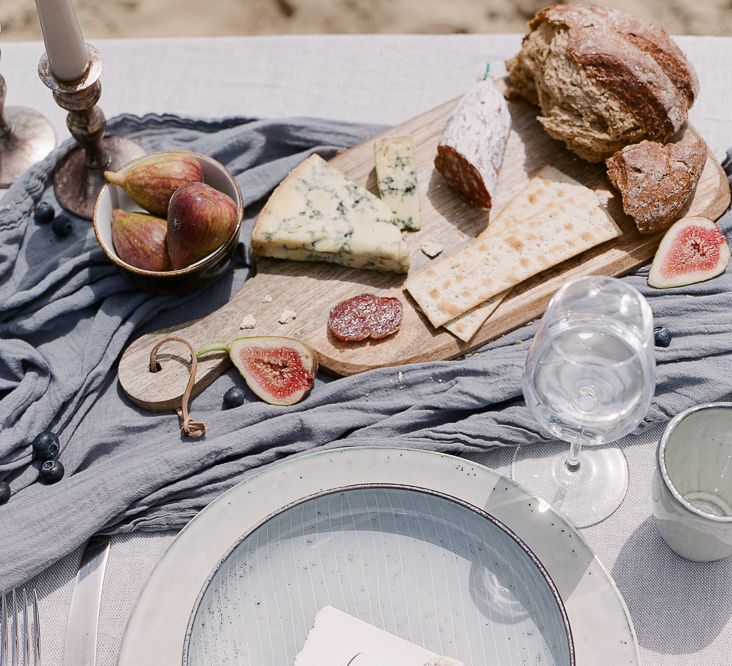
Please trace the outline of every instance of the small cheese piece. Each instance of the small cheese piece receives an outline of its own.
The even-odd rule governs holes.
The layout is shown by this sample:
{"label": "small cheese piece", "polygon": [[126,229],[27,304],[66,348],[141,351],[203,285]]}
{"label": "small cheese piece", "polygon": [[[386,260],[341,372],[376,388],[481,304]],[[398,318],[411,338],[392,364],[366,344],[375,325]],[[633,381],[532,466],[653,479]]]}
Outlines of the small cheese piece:
{"label": "small cheese piece", "polygon": [[401,229],[412,230],[419,230],[421,226],[421,215],[420,196],[418,188],[414,139],[408,135],[402,137],[392,137],[375,144],[375,165],[377,184],[381,199],[390,207],[393,213],[392,223]]}
{"label": "small cheese piece", "polygon": [[295,319],[297,315],[296,311],[288,309],[283,310],[278,319],[278,322],[283,325],[288,323]]}
{"label": "small cheese piece", "polygon": [[253,329],[256,325],[257,321],[255,317],[250,314],[246,314],[242,319],[240,323],[240,329]]}
{"label": "small cheese piece", "polygon": [[423,253],[430,258],[433,258],[439,255],[445,249],[441,244],[431,241],[425,241],[421,244],[420,248]]}
{"label": "small cheese piece", "polygon": [[462,666],[462,663],[436,654],[327,605],[317,614],[313,628],[310,632],[303,648],[295,660],[295,666],[428,666],[426,664],[444,666]]}
{"label": "small cheese piece", "polygon": [[252,235],[252,247],[255,255],[302,261],[323,261],[350,267],[370,269],[385,272],[407,273],[409,266],[409,252],[398,228],[389,222],[393,214],[385,203],[360,186],[351,181],[316,155],[311,155],[290,173],[275,190],[257,218]]}

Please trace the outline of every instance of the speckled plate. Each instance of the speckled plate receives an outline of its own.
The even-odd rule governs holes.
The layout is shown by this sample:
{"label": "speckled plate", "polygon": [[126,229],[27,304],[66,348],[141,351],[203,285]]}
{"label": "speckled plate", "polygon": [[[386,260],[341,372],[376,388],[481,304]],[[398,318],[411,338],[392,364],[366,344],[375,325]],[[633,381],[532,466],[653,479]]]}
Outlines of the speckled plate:
{"label": "speckled plate", "polygon": [[189,666],[216,664],[276,665],[293,663],[319,610],[328,604],[435,652],[474,666],[501,664],[536,664],[562,666],[574,663],[571,636],[563,604],[549,576],[528,548],[492,516],[460,502],[419,489],[372,486],[325,493],[287,508],[247,535],[229,554],[215,572],[201,597],[187,636],[184,662]]}
{"label": "speckled plate", "polygon": [[125,632],[118,662],[121,666],[229,664],[292,665],[319,608],[329,604],[434,651],[476,666],[485,664],[613,666],[639,665],[634,633],[627,610],[612,580],[579,535],[550,507],[488,468],[444,454],[384,448],[358,448],[324,451],[295,458],[271,466],[229,491],[207,508],[184,529],[156,568],[142,593]]}

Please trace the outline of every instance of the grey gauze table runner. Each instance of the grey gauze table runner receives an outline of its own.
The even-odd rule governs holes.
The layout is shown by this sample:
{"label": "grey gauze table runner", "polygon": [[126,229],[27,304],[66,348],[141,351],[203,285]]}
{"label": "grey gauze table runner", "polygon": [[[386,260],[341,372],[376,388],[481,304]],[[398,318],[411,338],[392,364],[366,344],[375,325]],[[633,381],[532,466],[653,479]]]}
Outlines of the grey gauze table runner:
{"label": "grey gauze table runner", "polygon": [[[64,146],[9,189],[0,208],[0,476],[11,483],[13,497],[0,511],[0,588],[18,585],[99,531],[113,532],[178,528],[251,469],[315,447],[372,444],[397,445],[460,453],[541,440],[542,436],[521,401],[521,368],[536,324],[527,325],[462,360],[387,368],[337,380],[320,377],[310,397],[291,408],[271,407],[252,397],[240,408],[221,411],[222,393],[230,386],[243,383],[232,369],[192,402],[193,417],[208,421],[207,437],[197,440],[181,439],[176,415],[144,413],[125,399],[115,380],[114,363],[133,333],[201,316],[223,304],[248,276],[244,248],[232,274],[204,292],[175,298],[154,296],[132,289],[98,249],[90,224],[76,219],[71,237],[61,240],[32,220],[31,209],[40,199],[54,202],[49,175]],[[248,210],[242,240],[246,242],[254,215],[268,193],[305,156],[314,150],[326,157],[377,132],[376,127],[313,120],[263,121],[240,119],[207,122],[153,115],[141,118],[121,116],[108,123],[110,132],[139,138],[147,149],[182,148],[204,152],[223,162],[238,179]],[[647,288],[647,268],[625,278],[648,297],[658,323],[665,325],[675,334],[670,348],[657,350],[658,380],[655,402],[641,429],[663,421],[691,404],[716,399],[732,391],[732,273],[693,287],[662,291]],[[37,463],[31,463],[31,441],[46,427],[59,432],[66,478],[52,486],[36,483]],[[719,221],[726,233],[732,228],[732,214]]]}

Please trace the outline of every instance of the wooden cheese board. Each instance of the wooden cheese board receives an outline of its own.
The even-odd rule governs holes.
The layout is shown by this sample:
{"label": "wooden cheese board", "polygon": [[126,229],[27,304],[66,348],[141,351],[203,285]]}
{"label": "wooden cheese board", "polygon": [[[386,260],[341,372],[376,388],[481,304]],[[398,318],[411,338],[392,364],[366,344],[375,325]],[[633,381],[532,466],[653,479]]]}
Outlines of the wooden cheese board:
{"label": "wooden cheese board", "polygon": [[[375,193],[374,142],[386,136],[412,135],[415,140],[423,218],[422,230],[404,233],[410,249],[410,275],[422,270],[432,261],[420,251],[420,244],[431,240],[444,246],[443,256],[453,252],[484,229],[528,179],[548,163],[595,190],[609,192],[608,210],[624,232],[620,237],[596,247],[515,287],[469,342],[462,342],[444,329],[434,329],[401,289],[406,276],[351,269],[327,264],[264,259],[257,260],[257,272],[227,304],[203,318],[139,337],[124,352],[119,363],[119,381],[129,398],[146,409],[161,411],[178,407],[189,376],[190,359],[182,345],[169,344],[159,353],[160,371],[152,373],[148,369],[150,349],[165,336],[174,335],[187,339],[194,348],[249,335],[284,335],[301,339],[316,349],[322,368],[337,375],[349,375],[383,366],[455,358],[541,315],[550,297],[569,278],[586,274],[623,275],[652,259],[661,237],[639,235],[632,220],[623,215],[619,196],[608,183],[603,165],[591,165],[564,149],[563,144],[550,138],[536,119],[537,108],[521,101],[509,102],[512,127],[491,214],[466,204],[447,187],[433,166],[436,147],[457,100],[452,100],[335,157],[330,164]],[[330,308],[341,300],[365,292],[400,296],[405,303],[403,324],[397,334],[385,340],[354,344],[341,342],[329,335],[326,325]],[[688,214],[717,219],[730,203],[729,183],[718,161],[710,152]],[[199,363],[192,394],[200,392],[230,365],[227,355],[209,355]],[[245,315],[253,315],[257,323],[253,330],[241,330],[239,325]],[[294,310],[296,318],[285,325],[277,322],[284,310]],[[688,125],[681,132],[697,133]]]}

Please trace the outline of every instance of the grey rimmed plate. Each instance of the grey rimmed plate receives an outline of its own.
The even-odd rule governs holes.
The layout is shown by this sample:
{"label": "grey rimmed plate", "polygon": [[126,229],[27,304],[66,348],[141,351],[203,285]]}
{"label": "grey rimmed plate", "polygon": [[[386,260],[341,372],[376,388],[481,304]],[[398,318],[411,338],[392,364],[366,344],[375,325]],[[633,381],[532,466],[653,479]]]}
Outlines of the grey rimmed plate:
{"label": "grey rimmed plate", "polygon": [[184,529],[158,565],[142,593],[125,632],[118,662],[121,666],[227,664],[292,665],[319,608],[332,605],[431,650],[476,666],[484,664],[635,665],[639,663],[633,629],[625,606],[610,577],[578,534],[543,501],[530,497],[523,489],[488,468],[448,455],[420,451],[378,448],[324,450],[274,464],[222,495]]}

